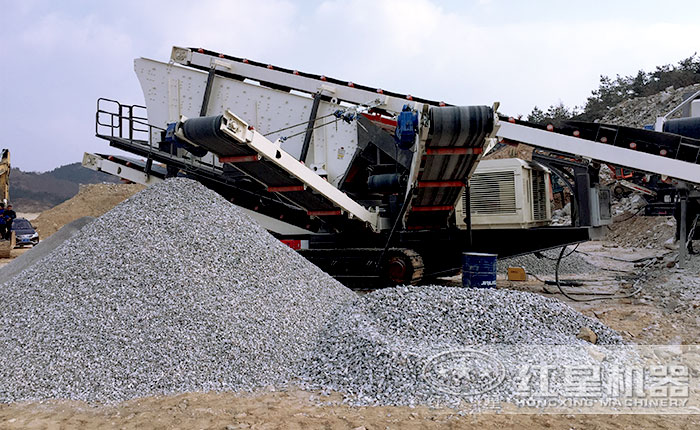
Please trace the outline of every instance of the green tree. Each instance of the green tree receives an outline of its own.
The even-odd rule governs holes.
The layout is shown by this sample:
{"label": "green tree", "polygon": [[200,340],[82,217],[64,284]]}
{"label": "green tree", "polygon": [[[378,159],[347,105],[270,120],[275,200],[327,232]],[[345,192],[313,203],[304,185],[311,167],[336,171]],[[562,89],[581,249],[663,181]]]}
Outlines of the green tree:
{"label": "green tree", "polygon": [[535,106],[530,114],[528,114],[527,121],[530,122],[535,123],[542,124],[546,123],[547,120],[544,112],[536,106]]}
{"label": "green tree", "polygon": [[535,106],[532,111],[528,116],[527,121],[543,125],[552,124],[556,126],[560,125],[562,121],[570,120],[576,115],[578,114],[578,109],[575,107],[571,109],[567,108],[561,101],[556,105],[551,105],[545,112]]}
{"label": "green tree", "polygon": [[534,107],[527,120],[541,124],[550,123],[555,124],[561,120],[572,119],[584,121],[595,121],[605,116],[610,109],[624,100],[637,97],[643,97],[655,94],[671,86],[678,88],[700,83],[700,60],[695,52],[693,55],[680,61],[675,65],[670,64],[659,66],[652,72],[646,72],[640,69],[634,76],[622,76],[618,75],[613,79],[607,76],[601,75],[598,88],[592,91],[583,109],[575,108],[570,110],[561,103],[549,107],[546,112]]}

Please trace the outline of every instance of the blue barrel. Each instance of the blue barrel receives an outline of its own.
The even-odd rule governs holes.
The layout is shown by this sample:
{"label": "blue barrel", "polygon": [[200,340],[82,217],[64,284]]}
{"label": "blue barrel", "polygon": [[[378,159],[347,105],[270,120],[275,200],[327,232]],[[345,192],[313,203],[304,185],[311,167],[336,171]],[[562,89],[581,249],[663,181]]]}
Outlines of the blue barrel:
{"label": "blue barrel", "polygon": [[484,253],[467,252],[463,254],[462,277],[462,284],[464,287],[477,288],[496,288],[497,260],[497,255]]}

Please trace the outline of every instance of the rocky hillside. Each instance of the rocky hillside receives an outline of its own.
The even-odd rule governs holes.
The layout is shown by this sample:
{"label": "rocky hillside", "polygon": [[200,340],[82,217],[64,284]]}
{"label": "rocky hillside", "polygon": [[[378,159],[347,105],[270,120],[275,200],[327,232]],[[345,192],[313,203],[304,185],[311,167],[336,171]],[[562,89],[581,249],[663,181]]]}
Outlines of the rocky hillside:
{"label": "rocky hillside", "polygon": [[[700,90],[700,83],[695,85],[679,88],[670,87],[659,93],[646,97],[642,97],[626,100],[620,103],[613,108],[602,118],[601,122],[604,123],[640,128],[648,124],[654,124],[658,116],[662,116],[681,103],[687,96]],[[677,118],[682,114],[682,110],[672,116]]]}
{"label": "rocky hillside", "polygon": [[51,171],[39,173],[33,172],[24,172],[17,168],[13,168],[10,175],[10,198],[17,211],[24,212],[40,212],[64,202],[77,194],[79,190],[80,184],[109,183],[120,182],[116,177],[103,173],[83,168],[79,162],[59,167]]}

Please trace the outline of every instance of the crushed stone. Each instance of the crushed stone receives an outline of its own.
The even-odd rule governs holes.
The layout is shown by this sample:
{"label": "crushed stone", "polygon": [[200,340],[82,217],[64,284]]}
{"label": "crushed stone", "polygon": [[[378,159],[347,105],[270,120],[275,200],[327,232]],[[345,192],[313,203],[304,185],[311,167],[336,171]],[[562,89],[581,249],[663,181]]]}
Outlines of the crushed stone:
{"label": "crushed stone", "polygon": [[[561,248],[557,248],[541,252],[542,258],[534,253],[513,257],[506,258],[498,260],[498,273],[507,273],[508,267],[524,267],[526,272],[538,275],[554,275],[556,264],[556,260],[559,256]],[[561,261],[559,270],[560,274],[578,274],[595,272],[599,269],[586,261],[580,254],[573,252],[575,245],[568,247]]]}
{"label": "crushed stone", "polygon": [[94,221],[12,281],[0,286],[0,328],[0,403],[57,398],[104,402],[119,401],[142,396],[198,391],[241,390],[284,384],[298,374],[301,360],[317,340],[317,336],[336,307],[355,296],[349,290],[270,235],[235,206],[197,182],[186,179],[171,179],[140,192]]}
{"label": "crushed stone", "polygon": [[81,217],[63,226],[58,232],[47,239],[40,241],[37,245],[32,247],[31,252],[26,252],[11,261],[11,262],[0,269],[0,282],[7,282],[15,276],[33,265],[48,255],[65,241],[79,232],[81,228],[93,221],[95,217]]}
{"label": "crushed stone", "polygon": [[[0,286],[0,362],[0,402],[70,399],[92,402],[116,402],[144,396],[201,391],[236,391],[301,384],[305,388],[344,392],[348,403],[397,405],[440,404],[454,406],[467,399],[480,397],[482,385],[501,375],[505,378],[485,393],[489,399],[514,400],[516,375],[524,362],[553,365],[591,363],[597,358],[584,352],[591,344],[576,337],[585,326],[597,335],[597,349],[624,344],[619,334],[557,300],[519,291],[469,289],[438,286],[400,287],[381,290],[359,297],[273,237],[228,201],[194,181],[180,178],[169,180],[138,193],[89,224],[13,280]],[[465,350],[475,354],[468,370],[453,369],[446,373],[433,366],[437,357],[464,358]],[[435,385],[435,378],[442,384],[479,388],[473,394],[454,393]],[[560,393],[565,381],[554,381],[554,391]],[[526,348],[514,354],[513,345]]]}
{"label": "crushed stone", "polygon": [[[434,286],[385,288],[359,298],[335,313],[306,367],[306,379],[311,387],[347,393],[347,403],[358,405],[388,404],[395,405],[441,404],[455,406],[469,397],[470,387],[475,388],[470,399],[479,398],[478,387],[496,374],[499,366],[509,377],[483,395],[493,400],[511,400],[515,399],[517,374],[526,363],[548,363],[560,366],[566,363],[592,363],[592,358],[582,351],[591,344],[576,337],[583,327],[589,327],[597,336],[599,345],[617,346],[625,344],[619,334],[596,320],[585,316],[560,301],[535,294],[508,290],[474,289]],[[456,385],[467,390],[459,393],[441,390],[432,383],[429,374],[431,362],[443,354],[465,353],[465,347],[472,356],[462,364],[469,370],[452,375],[461,380]],[[448,386],[456,384],[451,380],[445,380]]]}

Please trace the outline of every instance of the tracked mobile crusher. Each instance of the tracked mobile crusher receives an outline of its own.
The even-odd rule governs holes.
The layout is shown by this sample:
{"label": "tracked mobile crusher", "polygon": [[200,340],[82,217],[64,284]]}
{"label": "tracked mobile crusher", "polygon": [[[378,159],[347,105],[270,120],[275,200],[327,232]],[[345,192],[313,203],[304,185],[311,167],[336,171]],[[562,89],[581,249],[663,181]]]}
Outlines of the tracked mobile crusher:
{"label": "tracked mobile crusher", "polygon": [[[212,187],[260,221],[262,225],[332,275],[349,285],[369,286],[417,282],[422,279],[453,274],[459,270],[462,252],[472,250],[508,256],[588,240],[600,226],[610,222],[605,216],[609,202],[599,197],[606,192],[597,181],[597,162],[611,162],[640,170],[655,172],[700,183],[697,161],[700,141],[679,136],[597,124],[571,123],[556,131],[497,115],[495,106],[449,106],[444,103],[199,49],[174,47],[168,63],[141,58],[135,60],[135,70],[145,95],[145,106],[132,106],[105,99],[98,100],[95,133],[113,146],[145,158],[145,162],[121,156],[86,155],[86,165],[143,183],[182,173]],[[491,222],[487,228],[472,228],[472,209],[463,205],[471,200],[469,182],[485,149],[496,142],[522,142],[538,146],[552,155],[551,169],[566,163],[566,154],[574,154],[588,163],[573,179],[578,215],[572,227],[547,226],[548,206],[536,206],[533,197],[521,211],[538,211],[519,221],[507,223]],[[550,172],[536,163],[522,170],[530,176],[530,192],[540,193],[547,190],[532,189],[532,180],[546,188],[541,172]],[[659,157],[658,147],[666,148],[669,156]],[[484,185],[475,184],[485,197]],[[633,151],[628,143],[638,141]]]}

